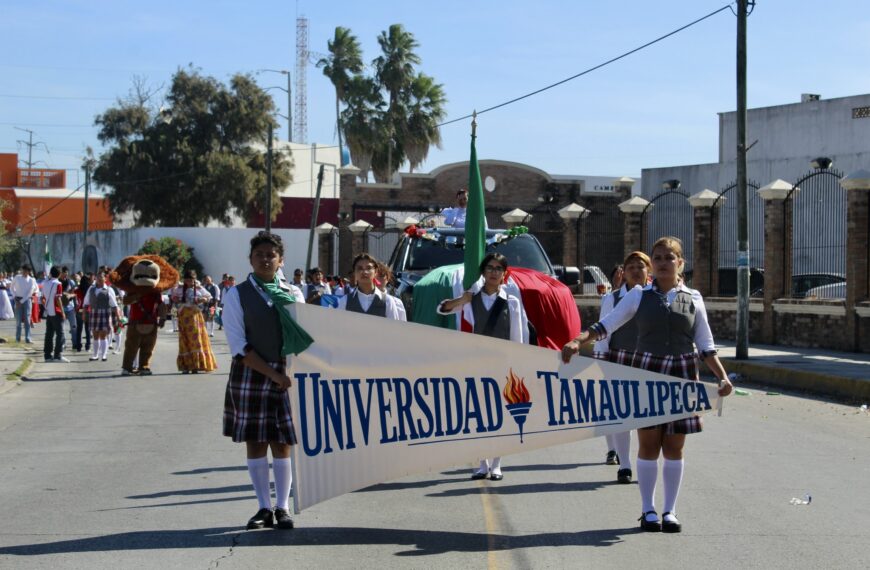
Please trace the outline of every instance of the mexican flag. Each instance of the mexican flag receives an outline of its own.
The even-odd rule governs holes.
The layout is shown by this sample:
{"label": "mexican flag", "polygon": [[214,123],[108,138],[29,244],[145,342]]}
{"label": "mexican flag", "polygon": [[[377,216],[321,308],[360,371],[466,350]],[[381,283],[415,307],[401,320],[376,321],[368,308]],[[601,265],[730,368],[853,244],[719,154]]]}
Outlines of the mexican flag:
{"label": "mexican flag", "polygon": [[473,131],[472,136],[469,170],[468,199],[466,213],[464,244],[464,270],[463,285],[466,291],[480,278],[480,271],[479,267],[485,255],[486,245],[486,223],[483,190],[475,146],[475,140],[476,136]]}
{"label": "mexican flag", "polygon": [[45,245],[44,264],[44,274],[47,278],[50,274],[50,270],[53,265],[51,254],[49,249],[48,238],[46,237]]}

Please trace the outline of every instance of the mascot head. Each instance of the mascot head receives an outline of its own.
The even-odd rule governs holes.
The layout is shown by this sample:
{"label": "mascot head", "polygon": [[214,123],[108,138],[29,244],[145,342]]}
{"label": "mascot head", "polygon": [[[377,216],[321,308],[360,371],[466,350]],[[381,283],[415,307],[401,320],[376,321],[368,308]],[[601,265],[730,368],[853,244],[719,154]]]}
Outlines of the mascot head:
{"label": "mascot head", "polygon": [[124,258],[118,266],[110,273],[109,278],[112,284],[128,293],[146,293],[164,291],[174,286],[179,281],[179,273],[163,257],[156,255],[136,255]]}

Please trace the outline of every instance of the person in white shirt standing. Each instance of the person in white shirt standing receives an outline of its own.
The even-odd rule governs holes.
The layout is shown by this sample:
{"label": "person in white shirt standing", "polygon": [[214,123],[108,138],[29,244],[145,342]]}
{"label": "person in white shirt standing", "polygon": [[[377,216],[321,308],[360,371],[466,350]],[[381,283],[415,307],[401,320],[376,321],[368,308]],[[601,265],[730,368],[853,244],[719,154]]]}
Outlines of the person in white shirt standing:
{"label": "person in white shirt standing", "polygon": [[38,286],[36,280],[31,276],[32,268],[27,264],[21,265],[21,272],[14,277],[10,286],[15,304],[14,308],[16,319],[16,342],[21,342],[22,324],[24,329],[26,343],[32,344],[31,331],[32,297],[38,290]]}
{"label": "person in white shirt standing", "polygon": [[65,318],[63,303],[63,286],[59,279],[61,272],[59,267],[53,266],[50,271],[50,278],[43,283],[43,295],[45,306],[46,328],[44,346],[44,356],[46,362],[68,362],[70,361],[61,355],[65,341],[63,329]]}
{"label": "person in white shirt standing", "polygon": [[338,308],[342,310],[383,317],[393,320],[406,321],[406,310],[399,299],[386,293],[379,288],[375,286],[375,277],[378,270],[379,263],[374,257],[367,253],[360,253],[354,259],[352,265],[357,286],[354,291],[341,297],[338,301]]}
{"label": "person in white shirt standing", "polygon": [[441,213],[444,217],[444,225],[456,228],[465,228],[466,211],[468,199],[468,194],[466,189],[459,189],[456,194],[456,206],[443,209]]}

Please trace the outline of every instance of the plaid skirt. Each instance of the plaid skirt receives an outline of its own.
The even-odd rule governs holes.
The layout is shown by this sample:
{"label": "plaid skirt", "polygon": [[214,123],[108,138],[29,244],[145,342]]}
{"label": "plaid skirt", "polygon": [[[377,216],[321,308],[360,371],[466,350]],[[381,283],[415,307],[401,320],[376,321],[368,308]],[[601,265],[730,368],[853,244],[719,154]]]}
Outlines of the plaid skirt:
{"label": "plaid skirt", "polygon": [[[233,358],[231,365],[229,378],[226,390],[223,420],[223,436],[231,437],[234,442],[276,442],[293,445],[298,442],[292,416],[288,391],[280,390],[277,385],[264,375],[246,366],[237,358]],[[285,362],[269,362],[272,368],[281,372],[285,372]]]}
{"label": "plaid skirt", "polygon": [[617,349],[611,349],[608,354],[608,360],[614,363],[627,366],[633,366],[633,361],[635,354],[635,350]]}
{"label": "plaid skirt", "polygon": [[[635,353],[631,366],[654,372],[697,382],[699,378],[699,365],[698,356],[696,352],[673,356],[659,356],[648,353]],[[703,429],[703,418],[698,415],[641,429],[655,429],[664,428],[666,435],[700,433]]]}
{"label": "plaid skirt", "polygon": [[89,327],[92,332],[111,332],[114,328],[115,314],[115,310],[110,308],[106,309],[97,309],[91,308],[89,315]]}

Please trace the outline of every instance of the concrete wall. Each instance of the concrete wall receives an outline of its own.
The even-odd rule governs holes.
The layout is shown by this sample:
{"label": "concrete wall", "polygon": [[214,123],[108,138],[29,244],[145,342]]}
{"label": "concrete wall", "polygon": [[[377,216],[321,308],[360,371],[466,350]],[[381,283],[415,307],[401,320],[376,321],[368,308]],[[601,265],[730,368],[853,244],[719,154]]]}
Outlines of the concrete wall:
{"label": "concrete wall", "polygon": [[[202,264],[206,273],[218,278],[224,273],[230,273],[238,278],[250,272],[250,266],[248,262],[249,241],[259,229],[227,228],[132,228],[120,230],[94,232],[89,235],[88,243],[97,247],[100,264],[115,266],[126,256],[135,254],[147,239],[154,238],[175,237],[194,248],[194,254]],[[77,270],[80,266],[83,247],[82,232],[33,237],[30,247],[31,255],[37,270],[42,270],[46,236],[53,261],[58,265],[66,265]],[[285,245],[285,271],[299,267],[304,268],[307,254],[308,231],[275,229],[275,233],[281,236]],[[312,265],[318,265],[318,248],[315,242],[312,254]]]}

